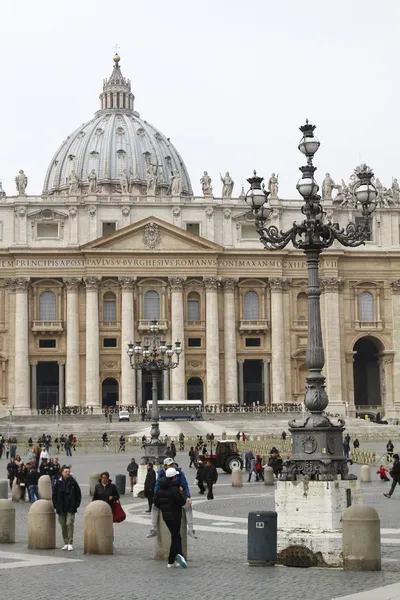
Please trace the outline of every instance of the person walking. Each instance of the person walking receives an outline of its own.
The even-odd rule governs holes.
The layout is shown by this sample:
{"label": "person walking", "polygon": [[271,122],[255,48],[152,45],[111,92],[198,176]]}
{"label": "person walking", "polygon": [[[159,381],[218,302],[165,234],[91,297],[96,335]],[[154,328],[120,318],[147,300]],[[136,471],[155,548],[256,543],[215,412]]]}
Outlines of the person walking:
{"label": "person walking", "polygon": [[383,495],[388,498],[392,498],[391,497],[398,482],[399,484],[400,482],[400,459],[398,454],[393,454],[393,461],[394,461],[391,469],[389,473],[392,478],[392,484],[389,493],[384,493]]}
{"label": "person walking", "polygon": [[192,467],[193,464],[196,469],[196,454],[193,446],[191,446],[188,455],[189,453],[190,465],[189,463],[189,468],[193,468]]}
{"label": "person walking", "polygon": [[250,460],[249,473],[248,482],[251,482],[251,478],[253,474],[254,474],[256,478],[256,482],[260,481],[259,480],[259,477],[256,468],[256,459],[253,455],[252,458]]}
{"label": "person walking", "polygon": [[171,453],[171,457],[174,459],[175,459],[177,452],[176,447],[174,441],[171,441],[170,449]]}
{"label": "person walking", "polygon": [[203,495],[205,493],[206,489],[205,485],[204,484],[204,472],[205,466],[203,462],[199,460],[198,464],[196,476],[197,484],[199,489],[199,493]]}
{"label": "person walking", "polygon": [[182,541],[180,533],[182,514],[182,508],[185,504],[186,500],[180,491],[178,480],[178,471],[173,467],[166,470],[165,475],[161,479],[159,483],[159,487],[154,497],[154,505],[161,510],[163,519],[171,534],[171,542],[167,566],[168,568],[181,566],[182,568],[186,568],[187,564],[182,551]]}
{"label": "person walking", "polygon": [[103,449],[107,450],[108,452],[108,437],[107,432],[104,432],[102,436],[103,445]]}
{"label": "person walking", "polygon": [[69,437],[65,440],[64,445],[64,447],[66,452],[66,456],[72,457],[72,453],[71,449],[72,443],[71,439]]}
{"label": "person walking", "polygon": [[394,449],[394,446],[391,440],[389,440],[386,446],[387,453],[388,457],[388,460],[392,460],[393,453]]}
{"label": "person walking", "polygon": [[218,481],[218,475],[217,470],[213,463],[208,459],[206,462],[206,466],[204,470],[204,481],[207,487],[208,492],[207,497],[208,501],[214,499],[213,490],[213,485]]}
{"label": "person walking", "polygon": [[78,482],[71,475],[69,466],[63,466],[61,472],[61,477],[58,478],[54,486],[52,496],[53,505],[56,511],[61,528],[64,544],[61,550],[68,551],[73,551],[73,540],[75,515],[81,503],[81,491]]}
{"label": "person walking", "polygon": [[153,467],[153,463],[147,463],[146,468],[147,468],[147,472],[144,485],[144,495],[148,501],[148,507],[147,513],[151,513],[153,502],[155,489],[156,479],[156,474]]}
{"label": "person walking", "polygon": [[20,486],[20,493],[21,491],[20,500],[24,502],[25,502],[26,490],[28,472],[26,466],[22,463],[19,468],[16,477],[17,484]]}
{"label": "person walking", "polygon": [[37,469],[36,462],[35,460],[31,465],[31,467],[28,473],[26,480],[28,490],[29,502],[34,503],[35,499],[40,500],[38,488],[38,483],[40,476],[40,474]]}
{"label": "person walking", "polygon": [[137,480],[138,469],[138,465],[136,462],[134,456],[133,458],[132,456],[131,461],[128,465],[127,469],[129,477],[130,482],[131,492],[133,492],[134,485],[136,484]]}
{"label": "person walking", "polygon": [[349,458],[350,450],[350,442],[351,438],[350,438],[349,434],[347,434],[344,439],[343,444],[343,452],[345,457],[348,458]]}
{"label": "person walking", "polygon": [[11,457],[7,466],[7,477],[9,480],[9,485],[11,491],[13,483],[18,471],[18,466],[15,461],[15,458]]}
{"label": "person walking", "polygon": [[113,503],[120,499],[120,495],[115,484],[110,480],[109,473],[105,471],[106,472],[101,473],[99,481],[96,485],[92,501],[99,500],[107,502],[111,508]]}

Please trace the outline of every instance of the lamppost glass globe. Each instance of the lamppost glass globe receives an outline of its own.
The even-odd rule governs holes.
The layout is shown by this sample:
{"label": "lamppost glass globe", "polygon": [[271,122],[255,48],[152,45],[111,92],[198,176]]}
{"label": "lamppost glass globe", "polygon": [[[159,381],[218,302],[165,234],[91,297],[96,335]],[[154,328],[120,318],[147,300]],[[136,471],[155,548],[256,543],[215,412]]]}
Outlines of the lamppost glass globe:
{"label": "lamppost glass globe", "polygon": [[313,178],[309,177],[304,177],[306,178],[301,178],[298,182],[296,187],[299,192],[303,197],[303,198],[307,198],[313,196],[318,192],[319,186]]}
{"label": "lamppost glass globe", "polygon": [[179,356],[181,354],[182,350],[181,346],[181,342],[177,341],[175,343],[175,353]]}
{"label": "lamppost glass globe", "polygon": [[174,353],[173,348],[172,350],[172,346],[170,343],[168,346],[167,344],[167,349],[166,354],[169,358],[173,358],[172,357]]}
{"label": "lamppost glass globe", "polygon": [[134,353],[137,355],[141,354],[142,352],[141,342],[139,341],[135,343],[134,349]]}
{"label": "lamppost glass globe", "polygon": [[156,320],[153,320],[150,326],[150,332],[153,334],[157,334],[159,330],[158,324]]}
{"label": "lamppost glass globe", "polygon": [[133,356],[134,354],[134,350],[133,343],[131,342],[128,344],[128,348],[127,353],[129,356]]}
{"label": "lamppost glass globe", "polygon": [[160,342],[160,346],[159,349],[161,354],[163,355],[165,354],[167,350],[167,346],[165,340],[163,340]]}

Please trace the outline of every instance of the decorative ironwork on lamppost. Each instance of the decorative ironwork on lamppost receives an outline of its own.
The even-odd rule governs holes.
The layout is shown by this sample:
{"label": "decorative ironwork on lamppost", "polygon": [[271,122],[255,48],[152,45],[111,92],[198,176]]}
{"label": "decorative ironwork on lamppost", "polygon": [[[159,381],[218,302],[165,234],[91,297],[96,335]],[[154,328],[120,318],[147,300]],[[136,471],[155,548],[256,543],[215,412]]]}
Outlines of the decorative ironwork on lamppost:
{"label": "decorative ironwork on lamppost", "polygon": [[182,350],[180,341],[176,341],[174,347],[163,340],[157,342],[157,335],[159,332],[158,322],[154,320],[151,324],[150,329],[153,338],[150,344],[142,346],[140,341],[135,343],[129,343],[127,353],[129,357],[131,368],[139,371],[152,373],[152,406],[151,417],[150,442],[145,444],[145,455],[142,459],[147,462],[161,463],[165,457],[166,444],[160,441],[158,394],[158,377],[160,373],[178,367],[180,355]]}
{"label": "decorative ironwork on lamppost", "polygon": [[287,231],[280,231],[276,226],[265,224],[271,211],[268,202],[268,193],[262,184],[263,178],[257,176],[256,171],[248,181],[251,187],[244,199],[255,215],[256,229],[265,248],[269,250],[279,250],[291,243],[294,248],[305,250],[308,270],[308,338],[306,356],[306,362],[308,370],[304,402],[309,413],[303,421],[299,422],[295,420],[288,422],[293,441],[293,453],[282,476],[287,480],[296,480],[297,475],[301,475],[308,479],[332,480],[339,474],[343,480],[357,478],[349,472],[347,460],[343,455],[342,435],[345,423],[343,419],[334,424],[324,412],[329,402],[325,386],[325,377],[321,374],[325,361],[321,325],[320,300],[320,287],[318,273],[321,252],[332,245],[335,240],[348,247],[354,247],[364,244],[368,238],[370,230],[370,217],[376,206],[377,191],[372,182],[373,172],[367,165],[363,164],[355,170],[358,180],[353,189],[357,207],[361,213],[361,218],[358,223],[348,223],[345,228],[325,220],[318,186],[314,178],[316,168],[313,164],[313,157],[321,144],[314,134],[315,126],[307,122],[300,129],[303,135],[298,147],[307,159],[307,165],[299,168],[303,175],[297,184],[297,189],[305,201],[301,209],[305,219],[299,223],[294,222],[293,227]]}

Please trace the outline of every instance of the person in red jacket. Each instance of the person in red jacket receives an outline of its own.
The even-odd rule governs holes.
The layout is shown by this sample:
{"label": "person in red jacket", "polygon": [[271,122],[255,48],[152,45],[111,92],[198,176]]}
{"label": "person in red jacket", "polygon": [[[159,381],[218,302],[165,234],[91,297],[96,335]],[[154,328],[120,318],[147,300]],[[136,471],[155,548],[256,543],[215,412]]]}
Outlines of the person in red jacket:
{"label": "person in red jacket", "polygon": [[390,481],[388,477],[387,478],[388,469],[382,465],[381,464],[377,472],[376,473],[380,475],[380,480],[383,481]]}

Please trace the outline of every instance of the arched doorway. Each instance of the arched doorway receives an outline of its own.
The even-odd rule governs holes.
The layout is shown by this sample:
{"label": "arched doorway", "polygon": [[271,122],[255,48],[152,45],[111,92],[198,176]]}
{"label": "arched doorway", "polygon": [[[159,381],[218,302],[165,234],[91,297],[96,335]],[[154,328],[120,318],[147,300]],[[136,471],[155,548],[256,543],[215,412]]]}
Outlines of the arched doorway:
{"label": "arched doorway", "polygon": [[119,400],[119,386],[118,381],[114,378],[106,378],[102,383],[102,407],[116,407]]}
{"label": "arched doorway", "polygon": [[187,400],[201,400],[203,403],[203,382],[200,378],[196,377],[191,377],[187,382]]}
{"label": "arched doorway", "polygon": [[381,383],[380,378],[379,353],[380,353],[379,342],[369,337],[363,337],[356,342],[354,346],[355,357],[354,358],[354,400],[356,406],[368,406],[372,405],[381,406]]}

